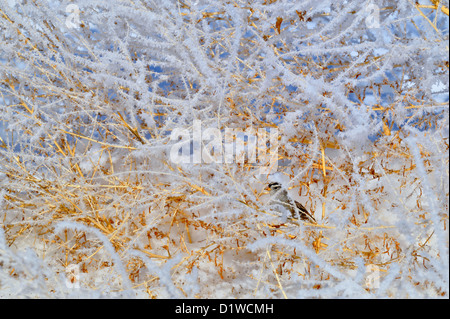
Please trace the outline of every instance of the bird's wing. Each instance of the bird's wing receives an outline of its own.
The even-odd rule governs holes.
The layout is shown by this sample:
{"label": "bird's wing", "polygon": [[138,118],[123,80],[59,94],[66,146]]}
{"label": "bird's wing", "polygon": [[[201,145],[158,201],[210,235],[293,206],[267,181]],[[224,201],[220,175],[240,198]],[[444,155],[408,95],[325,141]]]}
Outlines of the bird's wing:
{"label": "bird's wing", "polygon": [[301,219],[306,220],[308,220],[314,223],[317,223],[315,219],[312,215],[313,214],[309,213],[307,209],[300,203],[296,201],[295,200],[295,204],[297,208]]}

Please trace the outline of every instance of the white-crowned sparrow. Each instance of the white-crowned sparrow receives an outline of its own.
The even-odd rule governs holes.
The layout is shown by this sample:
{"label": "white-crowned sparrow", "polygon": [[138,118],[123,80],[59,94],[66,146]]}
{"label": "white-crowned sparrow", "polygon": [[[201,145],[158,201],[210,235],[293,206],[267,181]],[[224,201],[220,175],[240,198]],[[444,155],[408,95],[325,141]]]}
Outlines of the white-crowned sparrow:
{"label": "white-crowned sparrow", "polygon": [[285,208],[289,213],[290,211],[290,216],[288,216],[288,219],[293,219],[291,218],[300,219],[306,221],[311,222],[315,224],[317,223],[315,219],[312,214],[308,212],[306,208],[301,204],[290,197],[286,189],[283,188],[281,184],[277,182],[273,182],[268,185],[270,193],[271,199],[270,205],[280,205]]}

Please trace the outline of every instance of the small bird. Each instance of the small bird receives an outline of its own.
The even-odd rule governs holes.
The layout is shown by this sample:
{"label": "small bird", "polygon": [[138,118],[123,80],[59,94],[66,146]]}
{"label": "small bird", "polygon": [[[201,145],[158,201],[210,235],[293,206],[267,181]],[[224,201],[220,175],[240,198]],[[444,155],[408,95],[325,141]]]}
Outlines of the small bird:
{"label": "small bird", "polygon": [[290,197],[286,189],[285,190],[279,182],[273,182],[268,185],[272,199],[271,200],[271,204],[277,204],[281,205],[292,215],[287,217],[290,219],[295,218],[311,222],[315,224],[317,223],[314,217],[307,210],[304,206]]}

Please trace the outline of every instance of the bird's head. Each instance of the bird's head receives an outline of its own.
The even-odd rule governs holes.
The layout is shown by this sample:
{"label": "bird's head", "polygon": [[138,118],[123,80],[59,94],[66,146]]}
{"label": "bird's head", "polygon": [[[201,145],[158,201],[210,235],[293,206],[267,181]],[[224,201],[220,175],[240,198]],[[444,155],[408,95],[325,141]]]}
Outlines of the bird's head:
{"label": "bird's head", "polygon": [[273,182],[268,185],[268,188],[271,194],[273,194],[279,191],[282,187],[283,186],[279,183],[277,182]]}

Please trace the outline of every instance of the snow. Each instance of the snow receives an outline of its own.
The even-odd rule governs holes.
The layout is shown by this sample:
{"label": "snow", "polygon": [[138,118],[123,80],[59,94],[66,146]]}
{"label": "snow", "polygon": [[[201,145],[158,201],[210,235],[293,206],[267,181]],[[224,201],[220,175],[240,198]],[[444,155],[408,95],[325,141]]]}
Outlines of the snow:
{"label": "snow", "polygon": [[448,88],[443,82],[439,81],[436,82],[436,83],[432,85],[431,91],[434,93],[439,93],[443,91],[448,90]]}
{"label": "snow", "polygon": [[[253,1],[249,4],[202,0],[137,2],[79,0],[70,4],[54,0],[0,2],[0,215],[0,298],[449,298],[449,244],[448,217],[449,190],[448,26],[448,2],[442,0],[437,8],[422,0],[420,5],[407,0],[385,1],[379,8],[374,1]],[[313,213],[319,224],[291,223],[272,205],[266,188],[269,182],[282,182],[291,196]],[[80,22],[74,28],[67,20]]]}

